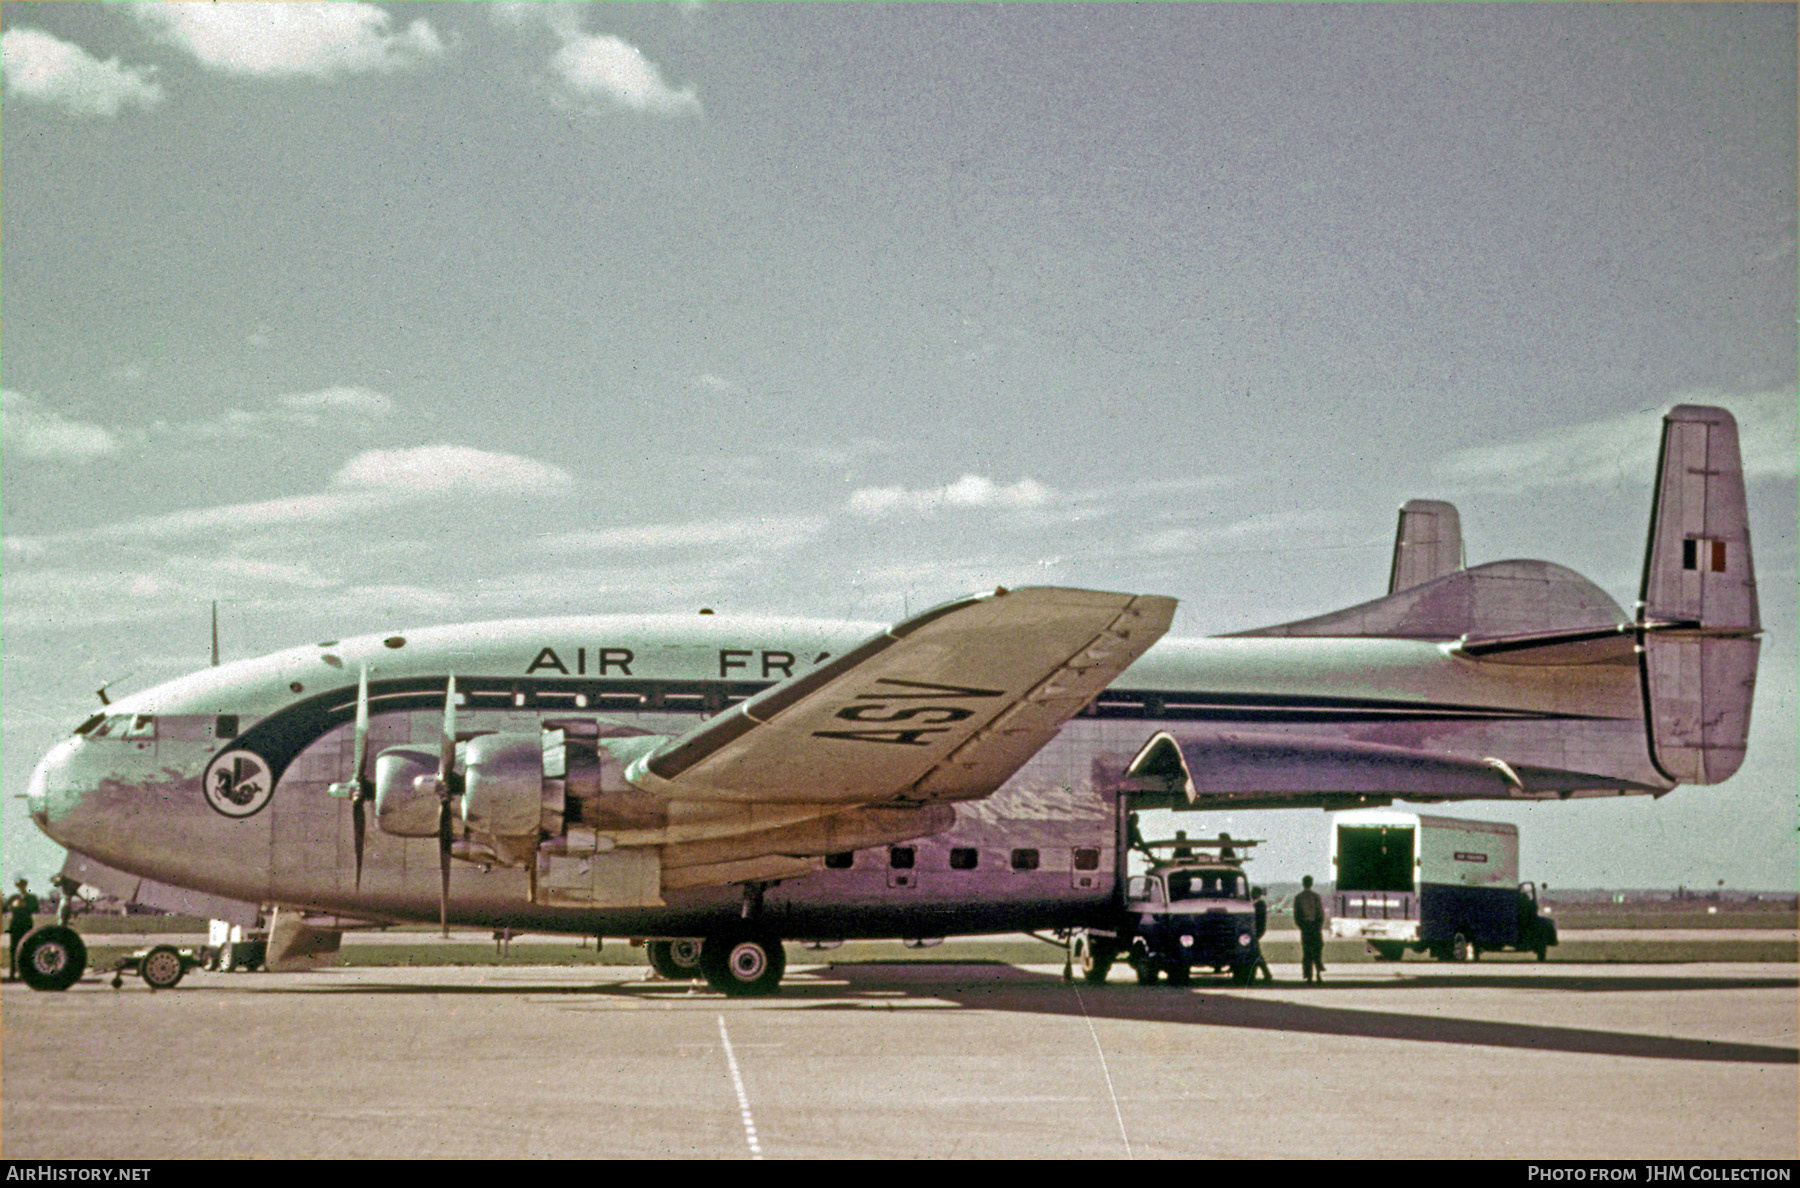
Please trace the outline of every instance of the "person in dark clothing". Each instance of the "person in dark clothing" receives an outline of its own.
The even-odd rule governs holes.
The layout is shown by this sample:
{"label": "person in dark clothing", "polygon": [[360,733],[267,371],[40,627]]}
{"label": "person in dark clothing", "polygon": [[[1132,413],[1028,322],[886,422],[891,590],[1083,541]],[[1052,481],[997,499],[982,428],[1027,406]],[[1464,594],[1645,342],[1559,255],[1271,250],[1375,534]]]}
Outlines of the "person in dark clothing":
{"label": "person in dark clothing", "polygon": [[28,882],[24,877],[16,881],[18,891],[5,901],[9,939],[9,981],[18,981],[17,954],[21,942],[34,926],[33,918],[40,908],[40,899],[29,891]]}
{"label": "person in dark clothing", "polygon": [[1318,976],[1322,979],[1325,968],[1322,958],[1322,929],[1325,920],[1322,902],[1318,894],[1312,890],[1313,882],[1312,875],[1303,876],[1303,890],[1295,896],[1292,905],[1293,919],[1301,935],[1303,980],[1310,983]]}
{"label": "person in dark clothing", "polygon": [[1261,942],[1267,928],[1268,908],[1265,899],[1265,890],[1261,887],[1253,887],[1252,892],[1254,904],[1254,930],[1257,943],[1257,971],[1265,982],[1273,982],[1272,973],[1261,948]]}
{"label": "person in dark clothing", "polygon": [[1129,812],[1127,818],[1127,838],[1128,848],[1142,853],[1145,857],[1154,860],[1154,856],[1148,846],[1140,831],[1139,821],[1137,812]]}

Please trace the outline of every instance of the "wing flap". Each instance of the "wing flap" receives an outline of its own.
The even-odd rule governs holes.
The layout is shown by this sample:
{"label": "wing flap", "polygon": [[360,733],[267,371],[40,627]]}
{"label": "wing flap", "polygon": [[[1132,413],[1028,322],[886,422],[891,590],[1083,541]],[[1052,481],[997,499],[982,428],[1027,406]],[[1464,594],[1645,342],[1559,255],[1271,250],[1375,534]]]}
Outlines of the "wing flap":
{"label": "wing flap", "polygon": [[726,712],[632,766],[627,776],[641,787],[686,799],[876,803],[894,800],[971,798],[992,792],[1168,628],[1176,602],[1168,598],[1053,588],[1027,588],[952,602],[900,623],[849,652]]}

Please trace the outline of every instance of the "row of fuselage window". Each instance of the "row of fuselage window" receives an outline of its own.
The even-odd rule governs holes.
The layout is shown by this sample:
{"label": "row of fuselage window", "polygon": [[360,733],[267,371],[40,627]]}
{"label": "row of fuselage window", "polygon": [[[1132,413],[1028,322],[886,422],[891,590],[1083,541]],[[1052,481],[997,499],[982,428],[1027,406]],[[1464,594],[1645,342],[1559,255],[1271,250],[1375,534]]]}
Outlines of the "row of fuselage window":
{"label": "row of fuselage window", "polygon": [[[980,867],[980,851],[974,847],[953,847],[948,852],[948,867],[953,870],[972,871]],[[915,846],[893,846],[888,848],[888,868],[898,870],[916,870],[919,856]],[[1040,851],[1036,848],[1014,848],[1009,853],[1009,867],[1016,871],[1032,871],[1040,868]],[[1073,847],[1072,852],[1074,869],[1080,871],[1099,870],[1101,850],[1094,847]],[[856,852],[846,851],[825,856],[826,869],[839,870],[852,869],[856,863]]]}

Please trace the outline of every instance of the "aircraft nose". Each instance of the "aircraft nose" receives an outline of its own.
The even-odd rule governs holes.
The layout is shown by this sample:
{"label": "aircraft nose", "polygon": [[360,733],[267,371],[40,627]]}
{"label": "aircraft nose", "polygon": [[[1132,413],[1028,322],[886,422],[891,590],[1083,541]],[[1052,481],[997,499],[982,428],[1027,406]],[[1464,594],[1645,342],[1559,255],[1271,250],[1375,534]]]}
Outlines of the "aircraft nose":
{"label": "aircraft nose", "polygon": [[80,796],[69,778],[70,759],[81,744],[79,739],[71,738],[64,740],[51,749],[34,769],[27,788],[28,809],[32,819],[39,829],[58,841],[56,823],[69,814]]}

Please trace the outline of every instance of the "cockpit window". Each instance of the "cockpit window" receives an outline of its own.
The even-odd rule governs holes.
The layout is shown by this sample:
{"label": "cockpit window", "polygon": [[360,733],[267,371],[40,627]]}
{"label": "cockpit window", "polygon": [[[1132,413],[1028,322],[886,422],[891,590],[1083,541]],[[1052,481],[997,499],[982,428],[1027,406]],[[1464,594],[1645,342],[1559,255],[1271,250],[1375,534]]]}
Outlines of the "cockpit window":
{"label": "cockpit window", "polygon": [[133,740],[153,740],[156,736],[156,721],[154,715],[142,714],[107,715],[97,724],[87,731],[88,739],[115,738]]}
{"label": "cockpit window", "polygon": [[75,729],[74,734],[79,735],[86,735],[105,720],[105,714],[95,714],[86,720]]}

